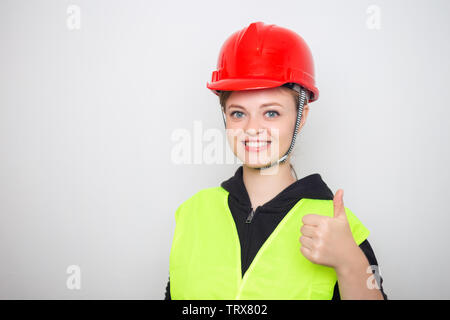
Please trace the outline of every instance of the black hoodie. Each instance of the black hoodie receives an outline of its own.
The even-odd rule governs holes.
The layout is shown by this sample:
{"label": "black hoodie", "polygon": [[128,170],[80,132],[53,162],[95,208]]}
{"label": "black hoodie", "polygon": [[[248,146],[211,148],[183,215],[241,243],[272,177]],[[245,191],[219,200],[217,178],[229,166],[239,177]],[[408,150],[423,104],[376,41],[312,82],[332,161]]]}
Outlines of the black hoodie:
{"label": "black hoodie", "polygon": [[[221,183],[221,186],[229,192],[228,204],[236,225],[241,247],[242,275],[244,275],[258,251],[279,223],[295,204],[303,198],[333,200],[334,195],[318,173],[312,174],[294,182],[283,190],[275,197],[263,205],[256,208],[253,217],[246,223],[252,210],[251,202],[243,180],[243,166],[239,166],[234,176]],[[375,255],[367,239],[359,245],[366,256],[370,265],[378,265]],[[340,300],[340,296],[337,281],[334,288],[333,300]],[[170,300],[170,278],[166,288],[165,300]],[[383,296],[387,301],[387,296],[384,292],[382,285],[383,280],[380,276],[380,286]]]}

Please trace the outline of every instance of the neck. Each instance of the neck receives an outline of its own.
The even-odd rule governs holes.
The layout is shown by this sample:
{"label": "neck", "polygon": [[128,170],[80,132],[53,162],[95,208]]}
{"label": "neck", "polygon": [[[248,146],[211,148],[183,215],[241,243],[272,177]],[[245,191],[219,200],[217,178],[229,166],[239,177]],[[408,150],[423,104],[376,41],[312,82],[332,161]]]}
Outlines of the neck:
{"label": "neck", "polygon": [[261,170],[249,167],[244,164],[243,167],[243,181],[248,193],[253,209],[264,204],[272,199],[283,190],[296,181],[295,177],[292,175],[289,161],[285,161],[285,162],[266,169]]}

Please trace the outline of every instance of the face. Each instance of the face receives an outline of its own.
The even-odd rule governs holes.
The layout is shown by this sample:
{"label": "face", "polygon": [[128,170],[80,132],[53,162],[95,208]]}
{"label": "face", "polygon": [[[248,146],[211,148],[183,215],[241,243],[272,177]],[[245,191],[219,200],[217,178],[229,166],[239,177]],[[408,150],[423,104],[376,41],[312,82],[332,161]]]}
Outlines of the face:
{"label": "face", "polygon": [[[225,110],[227,129],[227,138],[235,155],[247,166],[255,168],[262,167],[276,161],[284,155],[289,148],[293,135],[297,114],[294,99],[291,93],[286,88],[276,88],[234,91],[230,96],[226,102]],[[309,108],[305,103],[303,111],[302,119],[297,132],[299,132],[306,119]]]}

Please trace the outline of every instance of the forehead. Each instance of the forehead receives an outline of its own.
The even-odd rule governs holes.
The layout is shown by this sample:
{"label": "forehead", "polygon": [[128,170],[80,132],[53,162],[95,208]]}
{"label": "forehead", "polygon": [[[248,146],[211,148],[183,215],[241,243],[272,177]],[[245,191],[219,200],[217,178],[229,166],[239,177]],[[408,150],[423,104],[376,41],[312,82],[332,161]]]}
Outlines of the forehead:
{"label": "forehead", "polygon": [[242,90],[238,91],[234,91],[227,100],[226,106],[237,105],[247,109],[255,108],[259,107],[264,104],[271,103],[275,103],[279,104],[284,107],[287,107],[291,105],[294,106],[295,102],[294,101],[291,93],[287,89],[276,87],[277,88],[262,89]]}

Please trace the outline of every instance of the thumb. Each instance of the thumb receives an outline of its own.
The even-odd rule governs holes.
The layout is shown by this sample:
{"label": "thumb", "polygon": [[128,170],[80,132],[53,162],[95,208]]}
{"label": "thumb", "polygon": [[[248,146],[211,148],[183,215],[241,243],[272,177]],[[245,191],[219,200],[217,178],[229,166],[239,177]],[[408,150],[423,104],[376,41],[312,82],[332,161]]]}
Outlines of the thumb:
{"label": "thumb", "polygon": [[334,213],[334,218],[343,216],[346,217],[345,209],[343,201],[343,189],[338,189],[333,199]]}

